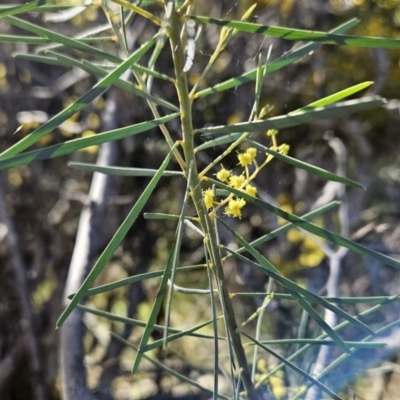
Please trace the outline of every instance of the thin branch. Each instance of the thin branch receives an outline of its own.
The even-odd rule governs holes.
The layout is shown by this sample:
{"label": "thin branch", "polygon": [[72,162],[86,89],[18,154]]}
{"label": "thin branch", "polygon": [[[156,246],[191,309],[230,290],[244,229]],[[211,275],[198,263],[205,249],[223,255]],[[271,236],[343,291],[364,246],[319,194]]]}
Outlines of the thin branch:
{"label": "thin branch", "polygon": [[[334,250],[324,251],[329,260],[329,275],[326,286],[327,297],[339,297],[339,282],[342,258],[347,254],[348,250],[340,247]],[[341,140],[332,136],[324,136],[328,141],[328,143],[335,152],[337,165],[336,170],[336,174],[340,176],[345,176],[347,153],[345,146]],[[338,197],[341,202],[338,213],[340,223],[341,235],[345,237],[349,237],[349,228],[348,205],[345,196],[345,186],[339,183],[336,192]],[[328,364],[331,356],[332,350],[329,346],[324,345],[320,347],[317,359],[314,365],[312,373],[312,377],[318,377]],[[330,310],[326,309],[325,312],[324,321],[333,329],[337,324],[337,315]],[[317,400],[321,398],[321,389],[314,385],[308,391],[305,400]]]}
{"label": "thin branch", "polygon": [[[113,177],[98,173],[94,173],[89,194],[90,203],[83,208],[81,215],[74,249],[64,294],[65,303],[69,294],[77,291],[89,272],[99,251],[104,244],[104,239],[101,228],[106,225],[105,217],[108,204],[108,199],[112,194]],[[84,326],[82,318],[84,313],[76,308],[66,321],[61,329],[60,352],[60,366],[62,381],[63,400],[93,400],[97,398],[87,387],[83,362],[84,354],[83,344]],[[118,146],[115,141],[101,145],[97,161],[98,165],[115,165],[118,155]],[[106,104],[105,115],[114,113],[116,108],[116,92],[112,91]],[[112,397],[107,393],[103,393],[107,397]]]}

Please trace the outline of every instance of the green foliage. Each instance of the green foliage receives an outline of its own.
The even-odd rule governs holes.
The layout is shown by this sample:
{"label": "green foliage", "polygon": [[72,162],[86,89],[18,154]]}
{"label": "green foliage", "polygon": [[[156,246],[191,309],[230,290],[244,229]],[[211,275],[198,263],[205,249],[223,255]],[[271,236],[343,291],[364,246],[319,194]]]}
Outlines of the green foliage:
{"label": "green foliage", "polygon": [[[52,2],[52,12],[69,8],[52,1],[36,1],[20,6],[0,9],[0,19],[35,36],[1,35],[0,40],[34,45],[51,44],[46,50],[16,56],[33,61],[68,68],[79,67],[100,80],[66,108],[0,154],[0,170],[70,154],[87,147],[142,134],[156,128],[160,129],[170,150],[158,169],[103,166],[73,162],[68,165],[79,170],[122,176],[153,177],[95,264],[78,292],[70,295],[71,301],[56,324],[60,328],[75,308],[116,321],[145,327],[138,346],[123,342],[136,348],[136,357],[132,367],[133,374],[139,370],[143,358],[148,359],[146,352],[164,346],[184,337],[214,338],[215,358],[214,397],[227,397],[218,393],[218,375],[223,362],[218,358],[218,346],[227,348],[233,386],[231,396],[238,399],[240,380],[249,399],[261,398],[262,389],[272,399],[271,389],[264,383],[283,365],[300,375],[305,386],[316,385],[333,399],[341,398],[320,380],[326,373],[317,376],[293,363],[298,356],[313,346],[325,344],[335,345],[345,353],[331,363],[336,366],[360,347],[373,348],[382,344],[368,344],[373,337],[374,329],[338,306],[340,299],[326,299],[305,289],[290,277],[286,277],[256,247],[294,228],[306,231],[327,242],[398,269],[400,262],[309,221],[337,206],[334,202],[301,217],[258,198],[251,185],[257,174],[274,160],[282,161],[324,179],[362,190],[364,185],[346,177],[288,156],[289,146],[285,143],[278,144],[279,131],[274,131],[267,135],[272,145],[265,146],[261,139],[262,132],[316,123],[320,119],[336,118],[382,106],[387,101],[379,96],[369,96],[348,100],[342,100],[370,86],[370,81],[346,88],[284,115],[266,118],[268,107],[262,96],[263,83],[267,76],[295,62],[324,44],[395,49],[400,49],[400,40],[377,37],[355,36],[344,34],[358,22],[351,20],[328,33],[297,29],[265,26],[248,22],[252,9],[239,21],[216,19],[193,14],[196,0],[132,3],[114,0],[121,8],[119,24],[114,23],[109,9],[104,9],[121,51],[127,53],[124,59],[97,45],[110,38],[97,36],[72,38],[14,16],[26,12],[44,12]],[[233,257],[268,276],[271,283],[279,283],[286,292],[277,294],[294,301],[314,320],[322,333],[314,342],[309,337],[304,342],[288,339],[288,344],[305,344],[302,348],[288,358],[279,355],[253,333],[241,331],[223,265]],[[183,199],[180,215],[148,214],[147,218],[169,219],[178,223],[163,271],[149,272],[96,287],[92,287],[148,203],[161,178],[186,180],[186,192],[182,194],[171,191],[170,196]],[[70,140],[57,144],[24,152],[89,105],[114,85],[147,103],[153,114],[153,119],[89,137]],[[205,291],[211,296],[208,318],[189,329],[180,330],[169,326],[170,316],[174,308],[173,298],[175,277],[199,266],[179,267],[185,225],[201,236],[204,244],[204,256],[201,266],[209,272],[209,289]],[[309,42],[272,61],[259,59],[258,67],[239,76],[211,85],[204,79],[232,39],[241,31],[289,40]],[[86,307],[79,302],[92,296],[156,277],[161,278],[149,318],[145,323]],[[255,83],[254,105],[248,121],[214,126],[195,126],[195,104],[202,99],[242,85],[248,82]],[[189,21],[221,26],[219,42],[208,64],[195,82],[188,83],[187,60],[195,44]],[[288,221],[285,225],[250,242],[229,225],[227,216],[242,217],[241,209],[250,206]],[[258,382],[250,372],[243,342],[246,337],[251,344],[272,354],[283,363]],[[149,20],[157,33],[134,52],[129,53],[124,32],[130,24],[133,13]],[[239,184],[232,179],[231,171],[222,168],[228,175],[213,180],[211,171],[218,164],[234,156],[243,145],[247,150],[237,156],[243,169]],[[152,93],[153,80],[174,85],[178,102],[174,104]],[[198,153],[227,144],[231,144],[201,172]],[[348,342],[339,335],[346,326],[356,327],[370,334],[363,342]],[[331,326],[323,319],[321,311],[329,310],[346,321],[336,326]],[[238,250],[229,249],[220,239],[221,227],[242,247]],[[157,59],[167,53],[176,73],[172,78]],[[181,137],[174,142],[168,122],[179,120]],[[166,317],[164,328],[155,323],[164,304]],[[135,85],[120,77],[129,70],[136,79]],[[155,330],[163,331],[163,338],[152,342],[151,337]],[[167,170],[174,157],[181,170]],[[213,330],[213,335],[196,332],[210,326]],[[258,150],[246,162],[250,147]],[[307,388],[296,394],[293,387],[294,399],[306,392]],[[244,256],[244,251],[252,256],[256,262]],[[224,330],[216,322],[224,320]],[[145,59],[150,60],[147,66],[141,65]],[[185,377],[174,375],[199,386]],[[165,115],[165,109],[176,113]],[[353,300],[369,302],[369,298]],[[247,296],[260,294],[251,292]]]}

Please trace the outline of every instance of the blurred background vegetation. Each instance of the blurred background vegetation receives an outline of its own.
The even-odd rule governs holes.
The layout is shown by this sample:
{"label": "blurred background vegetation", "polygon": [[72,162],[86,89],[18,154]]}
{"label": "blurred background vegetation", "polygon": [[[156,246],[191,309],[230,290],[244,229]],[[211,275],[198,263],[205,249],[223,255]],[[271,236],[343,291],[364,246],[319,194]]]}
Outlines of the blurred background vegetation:
{"label": "blurred background vegetation", "polygon": [[[280,140],[290,144],[292,156],[332,171],[336,168],[335,155],[327,140],[327,131],[340,139],[347,151],[346,165],[348,176],[363,183],[368,191],[348,190],[350,227],[353,240],[399,258],[400,144],[399,136],[400,116],[400,55],[398,51],[324,46],[313,54],[288,67],[267,76],[263,89],[263,101],[273,106],[270,116],[280,115],[347,87],[368,80],[375,81],[369,92],[391,99],[386,108],[280,131]],[[20,288],[16,279],[4,221],[0,225],[0,400],[31,399],[35,378],[44,381],[47,399],[60,399],[57,347],[59,333],[53,328],[62,308],[62,295],[74,245],[81,210],[87,203],[91,174],[67,168],[67,160],[95,162],[99,148],[94,147],[77,153],[72,157],[43,161],[5,171],[0,181],[8,215],[14,224],[17,243],[26,271],[27,288],[34,315],[34,329],[41,346],[42,376],[33,378],[29,366],[29,353],[22,337]],[[15,58],[12,54],[26,52],[32,45],[0,43],[0,146],[3,151],[86,92],[97,81],[86,73]],[[135,379],[130,373],[133,350],[120,347],[112,354],[109,331],[124,332],[124,326],[88,314],[85,320],[87,331],[84,339],[89,386],[101,391],[109,385],[115,399],[202,397],[197,389],[179,382],[145,362]],[[350,34],[400,38],[400,0],[266,0],[259,1],[252,20],[263,24],[326,31],[353,17],[362,20]],[[136,223],[99,280],[100,284],[146,271],[164,268],[172,240],[174,223],[166,221],[142,221]],[[344,398],[396,400],[400,391],[400,359],[397,351],[384,355],[369,352],[367,361],[362,353],[336,375]],[[275,161],[257,177],[260,196],[298,214],[307,212],[330,194],[323,180]],[[113,117],[116,128],[153,118],[145,102],[114,88],[39,142],[39,147],[103,131],[105,108],[111,96],[116,106]],[[322,251],[312,240],[295,230],[261,249],[282,272],[318,293],[323,293],[328,269]],[[272,61],[293,47],[292,43],[266,37],[237,34],[203,83],[208,86],[241,74],[256,67],[258,52],[266,53],[272,43]],[[340,290],[343,296],[397,295],[400,282],[398,273],[373,261],[349,254],[343,262]],[[232,123],[246,120],[252,107],[254,84],[248,83],[236,89],[202,98],[194,103],[194,125]],[[212,385],[212,347],[208,342],[186,339],[152,355],[172,368],[206,385]],[[146,320],[155,294],[158,280],[90,298],[89,305],[120,314]],[[118,142],[118,166],[158,168],[168,150],[158,131]],[[114,178],[106,221],[100,232],[106,242],[124,217],[148,180],[144,178]],[[23,15],[28,20],[71,36],[108,22],[101,8],[91,6],[66,22],[53,13]],[[263,334],[267,338],[286,338],[296,335],[301,315],[291,302],[273,301],[267,315]],[[210,318],[209,296],[186,296],[176,293],[172,316],[172,326],[188,327]],[[203,0],[199,6],[199,14],[238,20],[255,0]],[[179,213],[179,200],[171,195],[183,189],[181,180],[162,180],[145,211]],[[236,229],[250,240],[279,226],[279,220],[248,207]],[[209,26],[202,31],[188,82],[195,83],[218,41],[220,28]],[[234,291],[264,291],[265,279],[233,263],[226,269]],[[202,242],[188,231],[183,245],[182,266],[203,262]],[[260,303],[258,298],[238,297],[235,304],[240,322],[249,317]],[[137,46],[155,33],[154,28],[140,17],[134,18],[133,27]],[[189,287],[208,286],[204,270],[178,276],[177,283]],[[370,321],[372,325],[399,319],[399,306],[388,305]],[[173,85],[155,81],[153,90],[169,101],[176,102]],[[170,76],[174,73],[168,50],[164,50],[156,67]],[[333,230],[338,223],[334,213],[317,222]],[[0,19],[0,33],[25,34]],[[206,164],[220,152],[219,148],[201,154],[200,162]],[[135,344],[140,338],[139,327],[124,333]],[[98,43],[103,50],[116,54],[117,43]],[[264,373],[275,362],[267,357],[259,372]],[[236,162],[234,157],[223,162],[225,167],[234,169]],[[362,312],[365,306],[349,307],[351,314]],[[286,399],[287,389],[275,393],[277,399]],[[311,323],[305,328],[311,331],[316,327]],[[357,334],[349,332],[350,341]],[[175,126],[175,139],[180,136]]]}

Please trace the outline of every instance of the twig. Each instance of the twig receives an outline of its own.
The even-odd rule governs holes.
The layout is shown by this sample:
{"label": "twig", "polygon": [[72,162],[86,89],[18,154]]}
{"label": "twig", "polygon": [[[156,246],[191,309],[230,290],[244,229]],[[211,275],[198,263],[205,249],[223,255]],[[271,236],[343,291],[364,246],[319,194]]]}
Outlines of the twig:
{"label": "twig", "polygon": [[[104,239],[101,234],[109,198],[112,191],[112,177],[104,174],[94,173],[89,194],[90,204],[83,208],[80,219],[76,240],[64,294],[65,302],[69,294],[77,291],[89,272],[96,256],[104,243]],[[97,397],[87,388],[83,360],[84,354],[83,343],[84,327],[82,318],[84,313],[76,308],[66,321],[61,329],[60,354],[63,400],[93,400]],[[115,141],[101,145],[97,161],[99,165],[114,165],[118,156],[118,146]],[[106,104],[105,114],[109,113],[113,114],[116,107],[116,93],[112,91]]]}
{"label": "twig", "polygon": [[[324,251],[329,260],[329,275],[326,286],[327,297],[339,297],[339,282],[341,265],[341,261],[348,251],[346,248],[341,247],[335,250],[329,249],[329,251]],[[330,135],[324,137],[335,152],[337,165],[336,174],[340,176],[345,176],[347,151],[342,141]],[[341,201],[338,213],[340,222],[341,235],[345,237],[349,237],[349,229],[348,206],[345,197],[345,187],[341,184],[336,184],[340,186],[335,190],[336,194]],[[324,345],[320,348],[312,373],[312,377],[318,377],[327,365],[328,365],[332,350],[332,347]],[[330,310],[326,309],[325,312],[324,321],[333,329],[337,324],[337,315]],[[319,400],[321,397],[321,389],[314,385],[308,391],[305,400]]]}

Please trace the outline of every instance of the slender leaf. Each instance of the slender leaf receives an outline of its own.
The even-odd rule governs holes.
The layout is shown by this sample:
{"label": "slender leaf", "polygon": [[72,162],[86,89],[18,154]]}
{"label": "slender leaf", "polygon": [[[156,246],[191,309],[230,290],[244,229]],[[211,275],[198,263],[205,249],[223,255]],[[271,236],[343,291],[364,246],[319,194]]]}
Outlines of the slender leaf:
{"label": "slender leaf", "polygon": [[[260,343],[266,345],[283,345],[304,344],[319,345],[332,346],[336,346],[336,343],[331,340],[306,339],[305,339],[284,339],[280,340],[261,340]],[[364,342],[344,341],[344,343],[350,347],[359,348],[373,349],[380,348],[387,346],[387,343],[383,342]],[[251,343],[246,344],[251,346]]]}
{"label": "slender leaf", "polygon": [[144,54],[145,54],[154,43],[157,38],[153,38],[142,46],[120,65],[102,79],[91,89],[69,106],[33,132],[5,151],[0,155],[0,159],[5,157],[14,155],[19,153],[39,140],[45,135],[53,130],[77,112],[86,107],[89,103],[109,89],[112,84],[136,61]]}
{"label": "slender leaf", "polygon": [[[179,215],[175,215],[162,213],[144,213],[144,218],[150,220],[178,220],[180,216]],[[188,220],[193,220],[193,218],[186,216],[185,219]]]}
{"label": "slender leaf", "polygon": [[[92,172],[97,172],[109,175],[124,176],[154,176],[158,170],[154,169],[139,168],[117,167],[99,166],[101,165],[76,162],[69,162],[68,166],[75,169]],[[180,171],[168,171],[168,170],[163,173],[163,177],[183,176],[183,173]]]}
{"label": "slender leaf", "polygon": [[132,368],[132,374],[136,373],[139,366],[144,353],[141,349],[146,346],[149,340],[155,323],[162,304],[164,300],[164,297],[171,274],[174,261],[175,257],[175,253],[176,237],[178,235],[179,227],[178,227],[172,248],[171,249],[166,267],[160,283],[156,297],[153,304],[152,309],[148,318],[144,332],[140,341],[139,348],[134,361]]}
{"label": "slender leaf", "polygon": [[[301,114],[310,110],[315,110],[315,108],[328,106],[334,102],[340,100],[353,94],[369,86],[372,82],[364,82],[328,96],[314,102],[304,107],[298,109],[287,114],[287,118],[297,114],[301,115]],[[241,137],[242,132],[235,133],[231,133],[222,137],[208,141],[197,147],[196,151],[204,150],[211,147],[218,146],[225,144],[231,143],[235,141]],[[269,118],[268,122],[269,121],[273,121],[277,118],[282,118],[280,117]]]}
{"label": "slender leaf", "polygon": [[121,139],[147,131],[167,122],[177,117],[180,114],[176,113],[174,114],[170,114],[164,117],[134,125],[106,132],[83,138],[70,140],[64,143],[51,146],[42,149],[31,151],[11,157],[0,159],[0,170],[16,166],[28,164],[35,161],[55,158],[72,153],[80,149],[95,145],[99,145],[103,143]]}
{"label": "slender leaf", "polygon": [[124,7],[131,10],[145,18],[151,21],[160,27],[163,26],[163,21],[151,13],[141,8],[136,5],[132,4],[127,1],[123,0],[110,0]]}
{"label": "slender leaf", "polygon": [[[95,309],[79,304],[76,306],[83,311],[105,318],[112,321],[121,322],[129,325],[141,327],[143,328],[146,327],[146,322],[118,315],[114,313],[111,313],[100,310]],[[209,335],[197,333],[193,331],[194,332],[187,332],[187,336],[195,337],[205,339],[214,339],[214,335]],[[155,324],[153,327],[154,331],[162,332],[164,330],[164,326]],[[178,334],[182,332],[181,330],[172,328],[168,328],[169,332],[173,334]],[[219,337],[218,340],[225,340],[225,337]]]}
{"label": "slender leaf", "polygon": [[[228,230],[239,242],[260,264],[258,264],[235,252],[226,248],[225,249],[236,257],[260,271],[267,274],[282,284],[285,288],[291,290],[290,294],[293,295],[293,292],[297,294],[296,300],[297,302],[299,296],[304,296],[305,300],[310,303],[316,303],[328,309],[357,326],[361,329],[370,334],[372,333],[372,330],[365,324],[357,320],[349,314],[336,306],[326,301],[322,298],[303,288],[294,282],[280,274],[278,270],[264,257],[244,240],[244,239],[230,228]],[[225,227],[226,224],[221,220],[220,220]]]}
{"label": "slender leaf", "polygon": [[[281,57],[277,60],[272,62],[268,62],[266,74],[271,73],[279,70],[310,54],[322,45],[318,43],[308,43],[298,48],[292,50]],[[221,92],[254,80],[256,79],[257,69],[253,69],[238,77],[232,78],[226,81],[220,83],[210,88],[205,89],[196,93],[194,97],[203,97],[214,93]],[[330,33],[342,33],[353,27],[358,23],[358,19],[352,19],[330,31]]]}
{"label": "slender leaf", "polygon": [[311,103],[305,107],[301,108],[297,110],[292,113],[302,112],[312,108],[323,107],[348,97],[372,85],[375,82],[367,81],[350,87],[341,91],[337,92],[333,94]]}
{"label": "slender leaf", "polygon": [[[321,296],[319,297],[329,302],[335,303],[350,304],[362,304],[377,303],[379,304],[386,303],[389,301],[395,301],[400,302],[400,298],[393,299],[392,297],[386,296],[355,297],[331,297]],[[244,296],[246,297],[251,296],[264,297],[268,295],[272,295],[276,300],[294,300],[293,296],[289,294],[270,292],[235,292],[231,293],[231,297],[238,296]]]}
{"label": "slender leaf", "polygon": [[[246,122],[234,125],[213,127],[196,130],[199,132],[206,132],[212,135],[216,133],[233,132],[218,138],[210,140],[197,147],[196,151],[204,150],[208,148],[231,143],[239,139],[243,134],[242,129],[252,124],[257,124],[253,126],[254,132],[270,129],[280,129],[297,125],[313,122],[314,119],[329,118],[335,115],[339,116],[369,108],[383,105],[385,100],[375,96],[372,98],[364,98],[361,100],[353,100],[335,104],[325,108],[323,107],[309,110],[304,113],[297,114],[297,110],[282,116],[275,117],[265,120],[252,122],[250,123]],[[234,128],[239,125],[241,128]],[[340,108],[335,110],[335,106]]]}
{"label": "slender leaf", "polygon": [[[187,174],[187,184],[185,193],[181,209],[178,225],[176,240],[172,265],[170,277],[169,281],[171,285],[167,295],[166,303],[165,308],[165,329],[163,337],[165,344],[167,343],[167,336],[168,334],[167,329],[169,325],[170,321],[170,317],[172,302],[172,297],[177,265],[178,264],[179,256],[181,249],[182,240],[184,232],[184,225],[188,204],[190,197],[190,182],[192,181],[194,168],[193,167],[193,161],[191,161],[188,167]],[[141,345],[138,350],[141,351]]]}
{"label": "slender leaf", "polygon": [[[385,305],[390,303],[395,300],[399,296],[393,296],[385,303],[379,304],[355,316],[356,319],[360,319],[361,317],[365,317],[370,316],[376,313],[382,309]],[[311,349],[312,345],[307,344],[288,357],[288,361],[293,361],[308,350]],[[286,365],[282,363],[276,367],[271,371],[257,383],[256,387],[265,383],[268,379],[271,376],[281,369]],[[341,332],[350,325],[350,321],[345,321],[333,328],[337,332]],[[315,339],[321,340],[327,338],[328,336],[327,334],[323,334]]]}
{"label": "slender leaf", "polygon": [[[174,83],[174,79],[167,75],[145,67],[136,63],[130,67],[134,71],[147,74],[159,79],[161,79],[169,82]],[[85,68],[91,71],[92,74],[96,74],[102,76],[108,73],[105,68],[110,68],[109,64],[103,63],[101,66],[100,63],[93,63],[87,60],[83,60],[81,64],[84,66],[80,68]],[[52,51],[47,53],[52,54]]]}
{"label": "slender leaf", "polygon": [[283,357],[258,341],[245,333],[242,334],[252,341],[257,345],[292,369],[305,378],[310,381],[317,386],[323,391],[336,400],[344,400],[323,384],[301,369],[287,359],[287,358]]}
{"label": "slender leaf", "polygon": [[[82,62],[76,60],[70,57],[51,51],[46,52],[54,57],[37,55],[16,53],[15,57],[48,64],[66,67],[77,67],[95,76],[104,77],[109,73],[104,69],[96,65],[85,60]],[[145,92],[136,85],[119,78],[112,83],[118,87],[161,106],[165,107],[174,111],[179,111],[179,108],[165,100]],[[142,67],[135,65],[131,65],[131,70],[142,70]],[[159,74],[154,72],[153,75],[157,75],[158,78],[163,74]]]}
{"label": "slender leaf", "polygon": [[291,165],[297,168],[302,169],[321,177],[327,180],[338,182],[346,185],[352,187],[354,187],[366,190],[365,186],[358,182],[335,174],[328,171],[322,168],[314,166],[289,156],[280,153],[258,143],[250,140],[249,141],[252,145],[262,151],[273,156],[278,159]]}
{"label": "slender leaf", "polygon": [[164,171],[167,167],[178,144],[175,144],[160,167],[159,171],[152,179],[134,206],[105,249],[99,258],[91,271],[76,294],[60,317],[57,322],[56,327],[59,328],[79,302],[86,294],[88,290],[105,267],[112,256],[136,220],[156,186]]}
{"label": "slender leaf", "polygon": [[[49,39],[31,36],[14,35],[2,34],[0,37],[0,42],[16,43],[35,44],[33,45],[52,43]],[[101,37],[97,37],[83,38],[79,41],[90,43],[91,42],[98,42],[109,41],[113,38],[110,36],[103,36]]]}
{"label": "slender leaf", "polygon": [[31,11],[41,6],[54,3],[57,0],[38,0],[18,6],[3,8],[0,9],[0,18],[4,18],[4,17],[26,12]]}
{"label": "slender leaf", "polygon": [[[354,348],[350,354],[344,354],[340,356],[323,370],[317,377],[319,380],[325,376],[354,354],[357,349],[358,348]],[[400,320],[397,320],[390,323],[379,329],[375,332],[375,336],[381,334],[388,330],[392,329],[398,325],[400,325]],[[303,395],[311,385],[307,385],[307,387],[301,389],[291,400],[296,400],[302,397]],[[363,339],[365,341],[373,339],[373,335]]]}
{"label": "slender leaf", "polygon": [[[140,347],[138,351],[143,352],[147,352],[154,349],[181,338],[187,336],[200,329],[213,323],[213,320],[211,319],[194,327],[187,330],[178,332],[164,338],[162,338],[153,342],[142,347]],[[170,332],[172,328],[168,327],[167,328],[168,332]],[[165,330],[165,325],[164,328]]]}
{"label": "slender leaf", "polygon": [[[259,114],[260,105],[261,97],[261,92],[267,68],[267,64],[263,67],[261,54],[259,54],[257,71],[256,75],[255,94],[255,98],[252,110],[250,115],[249,120],[250,121],[254,119],[254,116],[258,116]],[[267,60],[269,59],[270,53],[272,48],[270,45],[269,51],[267,56]]]}
{"label": "slender leaf", "polygon": [[[65,10],[71,8],[71,5],[52,5],[51,3],[48,5],[40,5],[28,11],[41,12],[45,12],[54,11]],[[15,4],[1,4],[0,7],[0,11],[8,9],[12,7],[15,7]],[[80,5],[84,5],[83,3]]]}
{"label": "slender leaf", "polygon": [[[148,71],[153,71],[155,67],[156,62],[161,52],[164,47],[167,37],[164,31],[163,31],[158,38],[152,54],[148,62]],[[153,76],[151,73],[145,72],[148,75],[146,84],[148,92],[151,92],[152,88],[153,80]]]}
{"label": "slender leaf", "polygon": [[45,44],[50,42],[48,39],[44,38],[36,37],[32,36],[12,35],[5,34],[1,34],[0,37],[0,42],[7,43],[15,43],[36,44]]}
{"label": "slender leaf", "polygon": [[332,118],[336,118],[356,112],[384,105],[386,100],[378,96],[368,96],[360,99],[345,101],[326,106],[306,110],[301,112],[297,111],[281,116],[270,118],[266,120],[250,122],[244,122],[226,126],[220,126],[197,129],[196,132],[200,132],[210,134],[254,132],[264,131],[268,129],[281,129],[295,126],[307,123],[311,123],[319,119]]}
{"label": "slender leaf", "polygon": [[[349,319],[354,320],[354,323],[359,326],[363,324],[362,329],[370,333],[371,331],[369,327],[352,318],[351,316],[335,306],[333,307],[335,310],[332,309],[332,304],[322,301],[316,296],[304,289],[302,289],[296,284],[290,280],[282,276],[279,272],[269,261],[250,245],[236,232],[231,228],[221,219],[218,219],[232,235],[261,265],[251,262],[244,257],[226,248],[229,252],[255,268],[260,269],[279,282],[284,286],[295,299],[307,312],[335,342],[343,351],[348,352],[350,349],[345,345],[343,341],[321,317],[308,303],[308,299],[317,298],[320,304],[324,303],[324,306],[332,311]],[[301,297],[300,294],[304,295],[305,298]]]}
{"label": "slender leaf", "polygon": [[[271,232],[260,237],[249,244],[254,247],[256,247],[273,239],[295,227],[297,225],[289,223],[278,228]],[[307,221],[309,221],[319,216],[336,207],[340,204],[337,200],[332,202],[328,204],[310,212],[306,214],[301,217]],[[235,253],[241,253],[245,251],[244,247],[237,249]]]}
{"label": "slender leaf", "polygon": [[99,58],[103,60],[107,60],[116,64],[120,64],[121,60],[119,58],[97,49],[97,48],[88,45],[80,41],[57,33],[46,29],[18,18],[12,17],[4,17],[3,19],[7,22],[13,25],[42,37],[50,39],[52,42],[64,45],[70,48],[81,51],[85,53]]}
{"label": "slender leaf", "polygon": [[[110,29],[109,23],[108,22],[104,24],[98,24],[93,27],[83,31],[81,31],[77,34],[73,36],[73,39],[78,41],[87,42],[87,39],[92,38],[96,38],[100,36],[96,36]],[[39,46],[35,48],[35,53],[39,54],[40,53],[45,53],[51,50],[58,50],[68,46],[61,43],[55,42],[49,40],[50,44]],[[118,64],[123,60],[117,61],[115,58],[113,62]],[[114,56],[108,55],[112,58]],[[114,37],[111,38],[114,40]]]}
{"label": "slender leaf", "polygon": [[[232,250],[225,248],[229,253],[234,255],[248,265],[266,274],[276,280],[283,285],[304,310],[310,315],[321,328],[325,332],[329,335],[336,344],[346,353],[351,350],[336,333],[308,303],[308,299],[315,296],[308,296],[313,294],[307,291],[288,279],[283,277],[269,261],[249,246],[246,246],[247,250],[255,257],[260,264],[257,264],[238,254],[236,255]],[[360,322],[352,318],[352,317],[335,306],[336,310],[334,312],[346,315],[346,319],[353,319],[355,324],[359,326]],[[241,245],[246,243],[237,233],[233,234],[233,230],[229,229],[230,233],[238,240]],[[364,323],[363,330],[370,332],[370,330]],[[332,308],[332,304],[326,302],[327,308]],[[319,303],[320,305],[323,301],[319,299]],[[221,220],[225,227],[226,224]],[[305,296],[303,298],[300,293]]]}
{"label": "slender leaf", "polygon": [[[132,368],[132,373],[135,374],[138,368],[143,355],[143,349],[147,344],[151,334],[159,312],[164,299],[165,292],[170,278],[174,273],[174,272],[178,258],[183,232],[183,222],[189,197],[188,195],[190,178],[188,181],[184,202],[184,206],[181,213],[174,241],[163,276],[160,283],[157,295],[154,302],[148,321],[140,342],[138,351],[135,358]],[[166,334],[168,328],[168,324],[166,324],[164,332],[164,340],[166,340],[165,334]],[[189,170],[189,176],[191,173],[192,169],[190,165]]]}
{"label": "slender leaf", "polygon": [[209,282],[209,286],[210,290],[209,291],[210,295],[212,315],[212,319],[214,334],[214,384],[213,389],[214,387],[214,393],[213,398],[215,399],[217,398],[216,394],[218,393],[219,371],[219,351],[218,328],[218,321],[219,317],[217,317],[216,301],[214,293],[213,281],[213,277],[208,257],[208,252],[205,244],[203,241],[204,251],[206,256],[207,270],[207,274]]}
{"label": "slender leaf", "polygon": [[[135,283],[148,279],[156,278],[161,276],[165,273],[164,269],[159,271],[152,271],[119,280],[106,284],[89,289],[85,294],[84,298],[110,291],[129,285]],[[190,271],[195,269],[204,268],[204,264],[199,264],[201,265],[196,265],[184,267],[177,268],[177,273]],[[72,299],[75,295],[75,293],[68,296],[69,299]]]}
{"label": "slender leaf", "polygon": [[209,182],[229,191],[237,196],[243,198],[247,201],[252,203],[288,221],[293,223],[298,227],[316,235],[328,241],[330,241],[340,246],[347,248],[355,253],[370,257],[378,261],[391,266],[400,270],[400,262],[394,259],[350,240],[337,234],[320,227],[292,214],[278,208],[270,204],[248,195],[244,192],[233,188],[211,178],[206,178]]}
{"label": "slender leaf", "polygon": [[32,54],[19,53],[15,53],[14,56],[15,58],[24,59],[30,61],[38,62],[50,65],[63,66],[65,65],[57,59],[53,57],[44,56],[40,55]]}
{"label": "slender leaf", "polygon": [[376,37],[356,36],[328,33],[316,31],[310,31],[298,29],[288,28],[269,26],[240,21],[231,21],[199,16],[191,16],[190,18],[204,23],[213,24],[225,27],[237,29],[237,30],[252,33],[256,33],[288,40],[310,41],[324,44],[337,45],[347,45],[361,47],[379,48],[400,49],[400,40],[395,39]]}

